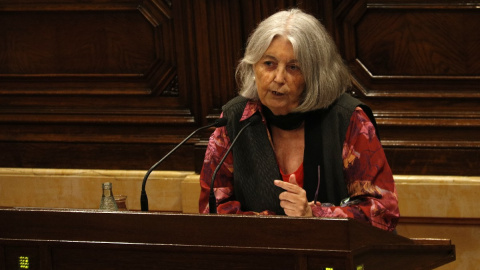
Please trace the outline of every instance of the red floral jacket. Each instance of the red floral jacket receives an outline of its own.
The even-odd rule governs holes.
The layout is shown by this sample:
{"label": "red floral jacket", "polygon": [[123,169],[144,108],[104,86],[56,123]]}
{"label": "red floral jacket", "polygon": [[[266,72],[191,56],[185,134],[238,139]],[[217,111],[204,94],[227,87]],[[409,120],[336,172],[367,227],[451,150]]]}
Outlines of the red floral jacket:
{"label": "red floral jacket", "polygon": [[[354,201],[348,201],[339,206],[318,203],[311,206],[313,215],[319,217],[343,217],[352,218],[369,223],[373,226],[390,231],[394,230],[398,221],[399,213],[397,195],[392,173],[379,140],[376,135],[373,124],[359,106],[352,115],[343,147],[342,156],[343,160],[345,180],[350,198],[355,197]],[[230,139],[226,133],[226,127],[216,128],[210,137],[200,177],[201,192],[199,202],[199,213],[209,213],[208,205],[211,179],[213,172],[231,144]],[[268,210],[259,213],[242,211],[240,202],[233,200],[233,156],[230,152],[217,174],[214,185],[215,196],[217,201],[217,213],[222,214],[252,214],[267,215],[276,214]],[[244,120],[260,110],[260,106],[257,102],[249,101],[240,120]]]}

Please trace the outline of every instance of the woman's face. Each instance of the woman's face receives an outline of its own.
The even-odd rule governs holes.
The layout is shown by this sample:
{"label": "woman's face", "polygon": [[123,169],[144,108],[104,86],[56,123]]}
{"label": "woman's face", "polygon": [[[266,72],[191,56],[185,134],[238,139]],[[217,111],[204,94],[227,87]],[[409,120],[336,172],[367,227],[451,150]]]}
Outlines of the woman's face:
{"label": "woman's face", "polygon": [[258,93],[261,103],[266,106],[276,115],[284,115],[289,113],[299,105],[301,96],[305,88],[305,81],[298,62],[295,58],[293,47],[289,40],[284,37],[278,36],[272,40],[270,45],[262,57],[254,66],[255,79]]}

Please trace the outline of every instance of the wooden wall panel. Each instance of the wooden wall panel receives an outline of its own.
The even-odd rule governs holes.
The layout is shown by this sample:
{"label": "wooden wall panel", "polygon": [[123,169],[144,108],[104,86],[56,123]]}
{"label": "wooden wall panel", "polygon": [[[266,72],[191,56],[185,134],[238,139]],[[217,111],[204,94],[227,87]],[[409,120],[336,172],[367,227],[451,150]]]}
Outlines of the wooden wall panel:
{"label": "wooden wall panel", "polygon": [[[52,1],[21,0],[17,1],[3,1],[0,5],[0,81],[0,122],[3,131],[0,135],[0,143],[5,152],[0,159],[0,164],[5,167],[139,168],[148,168],[196,125],[194,110],[186,87],[180,87],[179,78],[186,80],[177,68],[177,57],[188,46],[182,38],[176,43],[173,17],[180,18],[169,1],[152,0],[94,1],[83,2],[75,1],[56,2]],[[194,149],[191,145],[181,151],[187,156]],[[182,169],[172,161],[169,166],[173,169]]]}
{"label": "wooden wall panel", "polygon": [[[147,169],[192,131],[218,117],[223,104],[237,94],[234,72],[250,32],[262,19],[279,10],[297,6],[316,16],[331,33],[353,74],[354,87],[350,92],[371,106],[377,118],[385,150],[394,174],[480,175],[480,112],[478,108],[480,96],[480,35],[476,29],[480,23],[480,4],[475,1],[349,0],[260,0],[93,0],[87,1],[5,0],[0,3],[0,126],[0,146],[5,154],[0,156],[0,167],[95,168],[100,169]],[[160,169],[199,170],[209,135],[209,130],[196,136],[169,158]]]}
{"label": "wooden wall panel", "polygon": [[382,141],[395,174],[437,174],[480,175],[480,111],[477,107],[480,103],[480,32],[474,29],[480,25],[479,3],[460,1],[345,1],[336,13],[336,39],[353,73],[355,86],[351,92],[372,107],[379,123]]}

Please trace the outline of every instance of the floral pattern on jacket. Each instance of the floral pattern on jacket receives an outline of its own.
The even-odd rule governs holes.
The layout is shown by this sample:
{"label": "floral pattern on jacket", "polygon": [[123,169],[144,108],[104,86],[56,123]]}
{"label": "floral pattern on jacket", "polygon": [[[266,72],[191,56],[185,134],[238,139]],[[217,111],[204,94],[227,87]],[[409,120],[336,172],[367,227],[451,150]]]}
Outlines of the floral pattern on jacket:
{"label": "floral pattern on jacket", "polygon": [[[342,153],[344,172],[349,198],[339,206],[317,203],[311,205],[313,215],[319,217],[345,217],[367,222],[376,227],[390,231],[394,230],[398,221],[399,213],[397,195],[392,173],[387,161],[381,144],[376,134],[374,126],[362,109],[358,107],[352,114],[343,147]],[[201,190],[199,204],[199,213],[209,213],[208,205],[211,179],[214,171],[230,145],[230,139],[227,134],[225,126],[216,129],[210,137],[200,177]],[[273,215],[272,211],[266,210],[260,213],[248,211],[242,211],[240,203],[233,198],[233,156],[230,152],[216,175],[214,190],[217,203],[217,213],[222,214],[242,214]],[[249,100],[242,116],[241,121],[248,118],[260,109],[260,105]]]}

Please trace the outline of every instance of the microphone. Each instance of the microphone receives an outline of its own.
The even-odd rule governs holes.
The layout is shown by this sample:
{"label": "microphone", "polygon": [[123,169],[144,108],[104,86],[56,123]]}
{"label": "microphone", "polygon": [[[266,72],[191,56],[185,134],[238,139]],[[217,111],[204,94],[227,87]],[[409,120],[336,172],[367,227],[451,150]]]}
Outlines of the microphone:
{"label": "microphone", "polygon": [[216,204],[216,200],[214,192],[214,181],[217,173],[226,158],[233,147],[235,143],[240,136],[244,129],[245,130],[248,126],[253,125],[255,125],[261,122],[262,118],[259,114],[255,114],[250,118],[248,123],[243,126],[235,137],[230,146],[217,166],[212,176],[211,181],[210,187],[209,202],[209,209],[211,214],[215,214],[217,213]]}
{"label": "microphone", "polygon": [[148,198],[145,189],[146,183],[149,176],[153,170],[169,156],[188,140],[196,133],[201,130],[215,126],[216,128],[225,126],[227,124],[228,120],[225,118],[219,118],[213,123],[199,128],[194,131],[189,135],[181,142],[161,159],[156,163],[149,169],[144,177],[142,185],[141,198],[141,211],[148,211]]}

